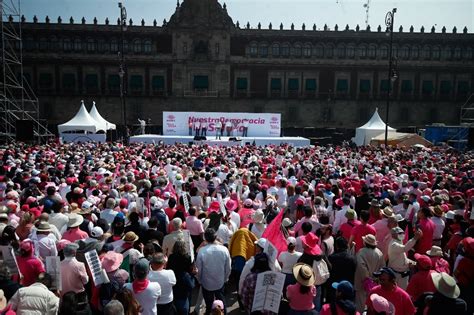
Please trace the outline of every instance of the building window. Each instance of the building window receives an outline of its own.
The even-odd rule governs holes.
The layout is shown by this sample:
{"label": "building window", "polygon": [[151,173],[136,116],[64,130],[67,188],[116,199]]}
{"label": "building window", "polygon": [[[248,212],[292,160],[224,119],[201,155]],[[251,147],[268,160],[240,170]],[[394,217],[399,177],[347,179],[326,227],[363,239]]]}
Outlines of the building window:
{"label": "building window", "polygon": [[463,58],[466,60],[472,60],[473,56],[473,51],[471,47],[466,48],[463,52]]}
{"label": "building window", "polygon": [[98,75],[96,74],[86,74],[85,79],[85,84],[86,92],[89,93],[95,93],[97,92],[99,88],[98,79]]}
{"label": "building window", "polygon": [[[58,40],[55,36],[52,36],[50,39],[50,49],[54,51],[58,51],[60,48],[60,44]],[[17,40],[16,43],[19,43]]]}
{"label": "building window", "polygon": [[348,92],[348,80],[346,79],[337,79],[336,88],[336,92],[339,93],[344,94]]}
{"label": "building window", "polygon": [[124,40],[123,43],[123,52],[126,53],[129,51],[129,44],[127,40]]}
{"label": "building window", "polygon": [[38,84],[40,89],[46,90],[48,89],[52,89],[53,85],[53,75],[50,73],[40,73],[39,76],[39,80]]}
{"label": "building window", "polygon": [[295,78],[291,78],[289,79],[288,80],[288,91],[298,91],[299,89],[299,79]]}
{"label": "building window", "polygon": [[355,48],[352,46],[348,46],[346,49],[346,54],[348,58],[354,58],[355,56]]}
{"label": "building window", "polygon": [[251,44],[250,49],[250,54],[252,57],[256,57],[258,53],[258,48],[257,44]]}
{"label": "building window", "polygon": [[143,90],[143,76],[141,75],[131,75],[130,78],[130,88],[132,92],[142,92]]}
{"label": "building window", "polygon": [[96,51],[96,47],[95,40],[91,38],[90,38],[88,39],[87,40],[87,51],[90,52],[94,52]]}
{"label": "building window", "polygon": [[63,50],[67,52],[71,51],[73,47],[72,48],[72,43],[70,39],[68,38],[64,38],[63,41]]}
{"label": "building window", "polygon": [[301,45],[297,44],[296,43],[293,47],[293,56],[297,57],[301,57],[302,54],[302,50]]}
{"label": "building window", "polygon": [[290,56],[289,55],[290,49],[288,44],[283,44],[285,45],[282,45],[280,53],[281,53],[281,56],[286,57]]}
{"label": "building window", "polygon": [[456,47],[454,50],[454,59],[461,59],[461,49],[460,47]]}
{"label": "building window", "polygon": [[334,47],[331,45],[329,45],[325,50],[326,58],[333,58],[334,54]]}
{"label": "building window", "polygon": [[429,46],[425,46],[423,49],[422,54],[422,58],[426,60],[430,59],[431,57],[431,50]]}
{"label": "building window", "polygon": [[72,73],[64,73],[62,77],[62,88],[63,90],[72,91],[76,89],[76,78],[74,74]]}
{"label": "building window", "polygon": [[440,95],[445,96],[447,96],[451,94],[451,88],[452,90],[451,81],[447,80],[442,80],[440,83]]}
{"label": "building window", "polygon": [[432,50],[432,59],[437,60],[441,59],[440,58],[440,48],[438,47],[434,47]]}
{"label": "building window", "polygon": [[99,39],[98,42],[98,51],[102,53],[107,52],[109,48],[107,42],[103,39]]}
{"label": "building window", "polygon": [[77,38],[74,41],[74,50],[77,52],[82,51],[82,43],[81,39]]}
{"label": "building window", "polygon": [[458,95],[467,95],[465,94],[469,93],[469,82],[467,81],[458,81],[457,90]]}
{"label": "building window", "polygon": [[187,55],[188,51],[187,43],[185,43],[187,42],[183,43],[182,50],[183,54],[186,55]]}
{"label": "building window", "polygon": [[303,56],[306,57],[311,57],[311,52],[312,50],[310,45],[305,45],[303,48]]}
{"label": "building window", "polygon": [[324,50],[323,46],[319,45],[317,45],[316,47],[315,45],[314,51],[314,55],[318,58],[323,58],[324,56]]}
{"label": "building window", "polygon": [[39,49],[43,51],[47,50],[48,48],[48,40],[46,38],[42,37],[41,39],[40,37],[39,45]]}
{"label": "building window", "polygon": [[384,94],[388,93],[389,87],[389,81],[386,79],[380,81],[380,92],[382,93],[386,93]]}
{"label": "building window", "polygon": [[409,59],[410,57],[410,48],[407,46],[403,46],[400,53],[401,56],[399,56],[403,59]]}
{"label": "building window", "polygon": [[261,44],[259,47],[259,53],[260,57],[262,57],[266,58],[268,55],[268,46],[265,44]]}
{"label": "building window", "polygon": [[411,94],[413,90],[412,80],[402,80],[401,85],[401,92],[404,94]]}
{"label": "building window", "polygon": [[452,56],[452,52],[450,47],[446,47],[446,48],[442,50],[442,58],[446,60],[450,60]]}
{"label": "building window", "polygon": [[120,79],[119,75],[115,74],[110,74],[112,75],[108,75],[108,90],[111,92],[118,92],[120,89]]}
{"label": "building window", "polygon": [[345,47],[342,45],[341,45],[337,47],[337,57],[340,58],[345,58]]}
{"label": "building window", "polygon": [[270,84],[270,88],[272,92],[281,92],[282,87],[281,80],[280,78],[271,78]]}
{"label": "building window", "polygon": [[368,50],[368,54],[369,58],[375,58],[376,56],[376,46],[372,45],[370,45]]}
{"label": "building window", "polygon": [[118,46],[118,42],[117,39],[112,39],[110,42],[110,51],[113,53],[117,53],[119,50]]}
{"label": "building window", "polygon": [[272,56],[277,57],[280,55],[280,48],[279,44],[273,44],[272,47]]}
{"label": "building window", "polygon": [[133,42],[133,52],[138,54],[141,53],[142,49],[141,45],[141,41],[139,39],[135,39]]}
{"label": "building window", "polygon": [[368,94],[370,91],[370,80],[366,79],[361,79],[359,83],[359,92],[362,94]]}
{"label": "building window", "polygon": [[359,58],[366,58],[367,56],[367,47],[365,46],[362,46],[358,47],[358,54]]}
{"label": "building window", "polygon": [[419,57],[419,48],[418,46],[414,46],[413,48],[412,46],[411,54],[411,58],[414,59],[418,59]]}
{"label": "building window", "polygon": [[433,93],[434,88],[433,85],[433,81],[431,80],[423,80],[422,83],[422,95],[425,96],[431,96]]}
{"label": "building window", "polygon": [[388,47],[385,45],[383,45],[380,49],[380,55],[382,59],[388,59]]}
{"label": "building window", "polygon": [[217,43],[215,45],[215,55],[218,56],[220,52],[220,45],[221,44]]}
{"label": "building window", "polygon": [[209,82],[208,77],[207,75],[195,75],[193,81],[193,89],[196,90],[208,90],[209,86]]}
{"label": "building window", "polygon": [[152,77],[152,91],[155,92],[163,92],[165,88],[165,81],[164,76],[160,75],[156,75]]}
{"label": "building window", "polygon": [[305,91],[308,92],[315,92],[317,88],[317,80],[315,79],[306,79],[305,84]]}
{"label": "building window", "polygon": [[152,42],[150,40],[146,40],[144,43],[144,53],[148,54],[152,53]]}
{"label": "building window", "polygon": [[248,82],[247,78],[239,77],[236,80],[236,90],[241,91],[247,91],[248,87]]}

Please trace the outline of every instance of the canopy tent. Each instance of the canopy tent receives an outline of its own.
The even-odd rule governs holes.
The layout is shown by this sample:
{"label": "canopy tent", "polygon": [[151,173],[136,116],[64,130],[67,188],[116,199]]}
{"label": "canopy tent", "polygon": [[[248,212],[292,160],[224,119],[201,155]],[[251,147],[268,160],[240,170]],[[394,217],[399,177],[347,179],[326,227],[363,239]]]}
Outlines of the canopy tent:
{"label": "canopy tent", "polygon": [[107,121],[101,116],[96,107],[96,105],[95,100],[91,109],[89,113],[92,118],[97,122],[96,127],[97,125],[97,131],[102,131],[106,132],[108,130],[114,130],[116,129],[116,125]]}
{"label": "canopy tent", "polygon": [[[400,147],[406,147],[417,146],[421,145],[424,147],[431,147],[432,143],[417,134],[411,133],[401,133],[392,131],[388,133],[387,141],[388,145]],[[371,140],[371,145],[379,145],[384,144],[385,138],[384,132]]]}
{"label": "canopy tent", "polygon": [[94,133],[98,131],[97,127],[98,123],[88,112],[84,105],[84,101],[81,101],[81,105],[79,110],[73,118],[67,122],[58,126],[59,133],[70,131],[88,131]]}
{"label": "canopy tent", "polygon": [[[372,139],[385,132],[386,125],[384,121],[380,117],[378,113],[377,107],[371,119],[367,123],[360,127],[356,129],[356,134],[352,141],[358,146],[369,145]],[[387,131],[397,131],[389,126]]]}

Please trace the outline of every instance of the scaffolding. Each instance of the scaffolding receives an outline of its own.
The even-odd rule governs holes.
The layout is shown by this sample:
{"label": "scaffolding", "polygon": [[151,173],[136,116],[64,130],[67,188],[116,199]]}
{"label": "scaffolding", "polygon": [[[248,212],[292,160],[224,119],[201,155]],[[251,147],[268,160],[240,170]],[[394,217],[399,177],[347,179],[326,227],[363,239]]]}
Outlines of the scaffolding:
{"label": "scaffolding", "polygon": [[28,120],[33,126],[34,139],[38,144],[52,139],[55,136],[48,130],[47,125],[40,121],[40,114],[39,101],[30,85],[23,75],[22,44],[22,37],[21,28],[22,18],[20,8],[20,0],[0,0],[1,18],[1,63],[2,67],[0,75],[0,141],[4,142],[9,142],[15,140],[17,132],[16,128],[18,120]]}

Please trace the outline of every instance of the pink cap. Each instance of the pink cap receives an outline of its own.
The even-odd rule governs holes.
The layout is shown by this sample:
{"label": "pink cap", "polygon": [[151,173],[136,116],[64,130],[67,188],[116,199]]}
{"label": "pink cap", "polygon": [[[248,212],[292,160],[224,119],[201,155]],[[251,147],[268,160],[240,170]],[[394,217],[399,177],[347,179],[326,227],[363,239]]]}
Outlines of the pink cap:
{"label": "pink cap", "polygon": [[393,306],[387,299],[375,293],[370,296],[374,310],[379,313],[381,312],[385,312],[387,314],[393,314],[394,307]]}

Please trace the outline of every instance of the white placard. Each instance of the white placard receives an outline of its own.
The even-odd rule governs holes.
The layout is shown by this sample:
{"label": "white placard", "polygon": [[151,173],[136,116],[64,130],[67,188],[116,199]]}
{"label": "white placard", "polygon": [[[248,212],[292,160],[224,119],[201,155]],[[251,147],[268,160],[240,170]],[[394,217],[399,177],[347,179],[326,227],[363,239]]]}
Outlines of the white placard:
{"label": "white placard", "polygon": [[0,255],[1,253],[0,261],[6,266],[8,270],[11,275],[15,275],[17,274],[21,276],[21,272],[20,272],[16,258],[14,254],[13,248],[10,246],[2,245],[4,246],[0,246]]}
{"label": "white placard", "polygon": [[258,273],[254,297],[252,307],[252,312],[259,311],[269,311],[278,314],[279,310],[280,303],[285,280],[285,276],[283,273],[271,271],[266,271],[268,272]]}
{"label": "white placard", "polygon": [[190,209],[189,202],[189,201],[187,197],[187,193],[183,191],[181,194],[183,201],[183,203],[186,213],[189,213],[189,207]]}
{"label": "white placard", "polygon": [[222,195],[219,193],[217,193],[217,199],[219,203],[220,207],[220,209],[224,217],[228,216],[227,215],[227,212],[225,206],[223,202]]}
{"label": "white placard", "polygon": [[109,281],[108,277],[104,269],[103,269],[97,253],[94,249],[90,251],[85,253],[85,256],[87,264],[92,275],[93,282],[96,287],[104,283],[108,283]]}
{"label": "white placard", "polygon": [[264,253],[267,254],[269,261],[270,264],[275,264],[276,258],[277,260],[278,251],[276,247],[268,240],[267,241],[264,249]]}
{"label": "white placard", "polygon": [[215,125],[218,121],[224,122],[231,121],[233,129],[231,136],[236,137],[242,136],[244,119],[248,120],[248,137],[280,137],[281,131],[281,113],[238,113],[234,112],[230,113],[216,112],[163,112],[163,135],[189,135],[189,123],[198,121],[207,123],[207,135],[215,135],[216,132]]}
{"label": "white placard", "polygon": [[59,256],[50,256],[46,257],[46,272],[51,275],[52,279],[52,291],[56,290],[61,291],[62,289],[61,273],[60,258]]}

